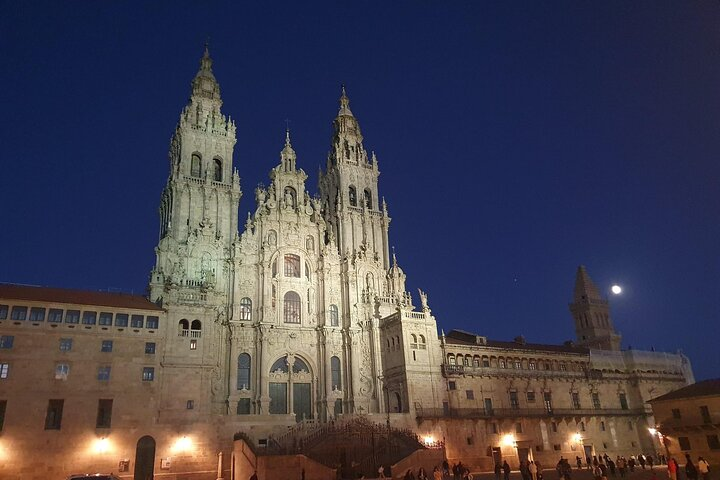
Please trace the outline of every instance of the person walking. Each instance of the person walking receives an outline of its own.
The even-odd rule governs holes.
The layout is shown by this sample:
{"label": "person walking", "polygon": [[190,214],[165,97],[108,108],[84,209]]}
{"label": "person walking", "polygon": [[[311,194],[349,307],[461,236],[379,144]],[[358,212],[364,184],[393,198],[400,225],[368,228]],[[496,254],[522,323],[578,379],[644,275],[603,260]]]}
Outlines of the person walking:
{"label": "person walking", "polygon": [[625,478],[626,466],[626,461],[624,457],[617,456],[616,463],[621,478]]}
{"label": "person walking", "polygon": [[564,480],[571,480],[571,475],[572,469],[570,464],[568,460],[566,459],[565,458],[562,464],[562,473]]}
{"label": "person walking", "polygon": [[510,479],[510,475],[511,469],[509,465],[505,459],[503,462],[502,468],[504,475],[504,480],[508,480]]}
{"label": "person walking", "polygon": [[433,480],[443,480],[443,472],[436,466],[435,465],[433,472]]}
{"label": "person walking", "polygon": [[531,477],[531,480],[537,480],[537,465],[532,461],[531,461],[528,467],[529,472]]}
{"label": "person walking", "polygon": [[522,460],[520,463],[519,469],[522,479],[523,480],[530,480],[530,473],[529,468],[526,461]]}
{"label": "person walking", "polygon": [[704,480],[708,480],[709,474],[709,463],[702,457],[698,457],[698,460],[697,469],[702,476]]}
{"label": "person walking", "polygon": [[500,480],[502,471],[502,467],[500,463],[496,461],[494,469],[495,477],[496,480]]}
{"label": "person walking", "polygon": [[674,457],[670,457],[667,462],[668,476],[670,480],[677,480],[677,475],[678,465]]}
{"label": "person walking", "polygon": [[685,470],[687,480],[698,480],[698,473],[697,469],[693,463],[689,454],[685,455],[686,459]]}

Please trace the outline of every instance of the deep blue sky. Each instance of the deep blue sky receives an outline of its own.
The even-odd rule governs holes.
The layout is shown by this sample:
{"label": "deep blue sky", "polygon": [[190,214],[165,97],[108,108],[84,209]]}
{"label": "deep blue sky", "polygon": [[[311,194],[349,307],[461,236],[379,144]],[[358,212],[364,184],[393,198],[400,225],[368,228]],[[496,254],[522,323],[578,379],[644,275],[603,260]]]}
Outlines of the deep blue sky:
{"label": "deep blue sky", "polygon": [[720,377],[717,328],[720,317],[720,162],[720,2],[578,1],[564,2],[291,2],[264,6],[265,2],[0,2],[0,150],[2,157],[2,236],[0,242],[0,281],[78,288],[144,291],[158,234],[157,206],[168,172],[167,148],[208,35],[226,112],[237,121],[238,135],[234,161],[242,179],[241,219],[254,208],[253,189],[278,161],[288,117],[299,164],[311,175],[307,186],[315,193],[318,165],[324,166],[341,83],[345,83],[368,150],[376,150],[381,170],[380,189],[392,214],[391,237],[411,289],[424,288],[441,328],[461,328],[502,340],[524,334],[529,341],[558,343],[575,336],[568,309],[577,265],[583,262],[602,291],[617,281],[626,291],[612,300],[612,315],[627,347],[684,351],[692,358],[697,378]]}

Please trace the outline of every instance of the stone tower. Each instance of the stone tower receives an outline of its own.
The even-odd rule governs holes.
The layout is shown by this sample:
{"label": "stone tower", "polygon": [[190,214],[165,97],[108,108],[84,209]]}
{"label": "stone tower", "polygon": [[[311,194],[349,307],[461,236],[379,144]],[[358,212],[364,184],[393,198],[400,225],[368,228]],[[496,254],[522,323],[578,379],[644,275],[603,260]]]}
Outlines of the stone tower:
{"label": "stone tower", "polygon": [[[211,385],[212,394],[195,408],[224,412],[226,395],[222,378],[227,367],[223,350],[226,331],[224,327],[231,307],[230,294],[234,280],[232,273],[232,247],[238,236],[238,206],[241,195],[238,173],[232,167],[233,148],[236,142],[236,128],[232,120],[221,113],[220,87],[212,71],[212,62],[206,45],[198,72],[192,81],[190,100],[182,112],[170,144],[170,173],[160,201],[160,237],[156,252],[156,264],[150,276],[150,299],[167,309],[169,325],[177,325],[177,333],[171,327],[168,342],[166,385],[176,385],[178,391],[193,389],[192,382],[198,381],[197,390],[207,390],[204,385]],[[196,369],[204,366],[202,378],[184,374],[188,368]],[[170,410],[178,406],[168,404]]]}
{"label": "stone tower", "polygon": [[328,155],[326,172],[320,174],[320,193],[324,203],[325,217],[331,228],[332,234],[336,239],[341,254],[363,251],[367,256],[380,262],[385,271],[389,268],[388,228],[390,222],[384,200],[381,204],[378,192],[378,163],[374,153],[368,159],[368,154],[363,145],[363,138],[359,124],[348,106],[350,102],[343,87],[339,102],[340,108],[337,116],[333,122],[333,133],[331,149]]}
{"label": "stone tower", "polygon": [[339,111],[333,122],[333,134],[325,172],[319,173],[319,186],[323,215],[327,225],[328,244],[335,246],[340,257],[339,283],[342,309],[340,313],[343,330],[344,353],[348,364],[346,411],[359,413],[379,411],[383,402],[382,387],[380,379],[381,349],[379,325],[382,319],[393,312],[399,303],[409,304],[409,296],[404,293],[391,297],[388,283],[389,259],[388,232],[390,220],[385,203],[379,201],[378,182],[379,173],[377,160],[374,154],[370,157],[365,149],[359,124],[349,107],[349,99],[343,86],[341,94]]}
{"label": "stone tower", "polygon": [[585,266],[581,265],[577,269],[574,291],[574,301],[569,306],[574,320],[577,340],[580,345],[605,350],[620,350],[621,336],[615,332],[609,313],[609,307],[607,299],[603,298],[587,272]]}

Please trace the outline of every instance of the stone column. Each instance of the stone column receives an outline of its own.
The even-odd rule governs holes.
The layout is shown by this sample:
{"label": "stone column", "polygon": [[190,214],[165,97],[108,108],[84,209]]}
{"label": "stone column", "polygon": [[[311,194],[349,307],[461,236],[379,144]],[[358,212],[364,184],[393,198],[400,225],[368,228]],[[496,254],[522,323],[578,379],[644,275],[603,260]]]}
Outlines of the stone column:
{"label": "stone column", "polygon": [[259,353],[258,372],[259,372],[256,391],[257,391],[256,403],[259,403],[259,414],[269,414],[269,404],[270,400],[268,392],[269,385],[268,378],[268,374],[270,366],[268,338],[268,334],[269,330],[267,326],[262,325],[257,327],[257,332]]}
{"label": "stone column", "polygon": [[353,409],[353,413],[360,413],[356,410],[362,403],[361,399],[358,397],[361,388],[360,381],[360,364],[361,360],[360,341],[360,336],[362,332],[355,330],[350,330],[349,333],[349,346],[348,344],[351,372]]}

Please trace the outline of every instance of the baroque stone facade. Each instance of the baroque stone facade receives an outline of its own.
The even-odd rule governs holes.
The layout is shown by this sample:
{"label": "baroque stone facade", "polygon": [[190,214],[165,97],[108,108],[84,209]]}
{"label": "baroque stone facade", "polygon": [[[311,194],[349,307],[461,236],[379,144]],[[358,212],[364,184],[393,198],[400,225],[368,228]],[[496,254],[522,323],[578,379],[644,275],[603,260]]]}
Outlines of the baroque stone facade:
{"label": "baroque stone facade", "polygon": [[[523,338],[502,342],[456,330],[440,335],[425,292],[419,291],[420,307],[416,309],[395,255],[389,251],[389,213],[378,186],[378,158],[366,151],[359,125],[343,87],[326,166],[320,175],[318,196],[308,191],[287,131],[278,164],[269,172],[270,183],[255,190],[255,209],[239,229],[240,178],[232,163],[236,134],[235,123],[222,113],[220,90],[207,48],[170,144],[168,180],[160,200],[160,236],[147,300],[137,297],[14,287],[0,288],[0,326],[6,346],[0,351],[1,473],[32,478],[35,472],[120,471],[128,478],[144,478],[149,473],[198,478],[234,477],[228,460],[216,474],[217,454],[232,455],[232,433],[241,431],[261,447],[299,423],[306,427],[289,430],[299,437],[315,424],[361,415],[377,423],[409,428],[435,442],[444,439],[448,457],[486,469],[501,455],[513,464],[530,457],[553,464],[560,455],[630,454],[657,449],[645,430],[654,423],[646,401],[693,381],[689,360],[680,354],[622,351],[607,306],[583,266],[578,269],[571,312],[577,334],[577,344],[547,345],[527,343]],[[39,440],[53,452],[31,462],[26,458]],[[32,376],[20,374],[32,364]],[[83,454],[69,452],[81,444]],[[67,338],[74,346],[62,350]]]}

